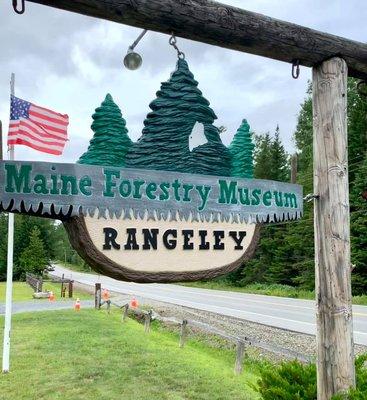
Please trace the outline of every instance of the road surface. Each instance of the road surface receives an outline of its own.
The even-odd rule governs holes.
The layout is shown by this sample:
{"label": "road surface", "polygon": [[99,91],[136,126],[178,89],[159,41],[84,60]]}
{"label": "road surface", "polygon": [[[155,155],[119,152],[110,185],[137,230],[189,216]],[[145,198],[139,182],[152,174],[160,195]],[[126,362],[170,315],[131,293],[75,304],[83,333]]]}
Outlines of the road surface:
{"label": "road surface", "polygon": [[[216,313],[279,328],[315,335],[315,301],[305,300],[223,291],[188,287],[170,284],[140,284],[118,281],[105,276],[72,271],[56,264],[53,274],[61,277],[64,273],[66,278],[70,278],[81,283],[93,286],[96,282],[100,282],[102,287],[118,293],[130,295]],[[353,310],[355,343],[367,345],[367,306],[354,305]]]}

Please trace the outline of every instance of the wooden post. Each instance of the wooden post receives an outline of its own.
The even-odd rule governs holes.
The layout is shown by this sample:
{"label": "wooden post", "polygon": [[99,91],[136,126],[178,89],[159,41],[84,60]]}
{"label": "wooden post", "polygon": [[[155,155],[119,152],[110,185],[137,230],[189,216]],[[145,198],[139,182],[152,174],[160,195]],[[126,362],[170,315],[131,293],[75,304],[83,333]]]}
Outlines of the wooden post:
{"label": "wooden post", "polygon": [[68,290],[68,294],[69,298],[72,298],[73,296],[73,282],[71,279],[69,282]]}
{"label": "wooden post", "polygon": [[297,179],[297,155],[296,153],[292,155],[291,160],[291,183],[294,184],[296,183]]}
{"label": "wooden post", "polygon": [[180,334],[180,338],[179,347],[182,348],[183,348],[185,343],[187,332],[187,325],[188,321],[187,320],[183,320],[181,324]]}
{"label": "wooden post", "polygon": [[65,297],[64,286],[64,274],[62,274],[61,283],[61,293],[60,297],[62,298]]}
{"label": "wooden post", "polygon": [[122,322],[125,322],[128,315],[129,304],[127,302],[123,307]]}
{"label": "wooden post", "polygon": [[240,340],[240,341],[237,342],[236,355],[235,365],[234,369],[234,373],[238,375],[239,374],[242,372],[242,367],[244,354],[245,344],[244,342]]}
{"label": "wooden post", "polygon": [[351,291],[350,229],[349,210],[347,141],[347,66],[343,59],[334,57],[313,68],[313,104],[314,136],[314,192],[318,197],[315,201],[314,213],[315,219],[315,247],[317,326],[317,344],[318,358],[317,362],[318,400],[329,400],[333,394],[345,391],[355,384],[354,354]]}
{"label": "wooden post", "polygon": [[101,297],[101,283],[95,283],[95,309],[100,309]]}
{"label": "wooden post", "polygon": [[152,311],[150,310],[149,312],[145,314],[145,323],[144,325],[145,329],[145,333],[149,333],[150,331],[150,327],[152,315]]}

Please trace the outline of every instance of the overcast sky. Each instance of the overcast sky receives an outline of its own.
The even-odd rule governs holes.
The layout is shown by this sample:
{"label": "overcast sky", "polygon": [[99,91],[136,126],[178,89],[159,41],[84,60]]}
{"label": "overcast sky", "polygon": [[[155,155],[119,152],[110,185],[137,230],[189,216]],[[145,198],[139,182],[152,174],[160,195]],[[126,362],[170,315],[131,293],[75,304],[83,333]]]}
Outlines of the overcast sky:
{"label": "overcast sky", "polygon": [[[9,114],[9,83],[11,71],[16,74],[16,96],[62,113],[66,113],[70,116],[69,140],[63,156],[57,157],[58,162],[74,162],[86,149],[93,134],[90,128],[92,112],[110,92],[126,119],[130,137],[135,141],[140,136],[144,120],[161,82],[167,80],[176,63],[176,53],[168,44],[168,36],[148,31],[136,50],[143,56],[143,66],[138,71],[129,71],[123,68],[122,61],[127,48],[142,30],[26,2],[26,13],[19,16],[13,12],[10,0],[0,0],[0,117],[6,134]],[[228,129],[222,136],[223,142],[228,145],[243,118],[247,119],[253,131],[257,133],[274,132],[276,125],[280,125],[281,137],[288,151],[293,151],[292,135],[295,129],[297,113],[304,98],[311,70],[302,66],[299,80],[291,79],[291,65],[276,61],[178,38],[178,46],[183,51],[200,88],[218,116],[217,125],[224,125]],[[319,30],[360,41],[366,41],[367,2],[363,0],[227,0],[226,3]],[[51,157],[22,146],[16,146],[16,159],[55,160],[55,156]]]}

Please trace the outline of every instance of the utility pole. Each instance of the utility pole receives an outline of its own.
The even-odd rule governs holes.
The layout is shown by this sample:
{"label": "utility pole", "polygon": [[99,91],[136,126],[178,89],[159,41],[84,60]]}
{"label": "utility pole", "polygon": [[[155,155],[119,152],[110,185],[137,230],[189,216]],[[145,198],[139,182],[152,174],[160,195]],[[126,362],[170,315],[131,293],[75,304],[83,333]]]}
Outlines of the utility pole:
{"label": "utility pole", "polygon": [[[14,242],[14,213],[8,213],[8,235],[7,258],[7,270],[6,287],[5,310],[4,327],[3,346],[2,369],[3,373],[8,373],[10,366],[10,341],[11,329],[12,307],[13,274],[13,264]],[[15,87],[15,74],[11,73],[10,90],[12,97],[15,93],[14,85]],[[12,161],[14,158],[14,145],[10,145],[8,149],[8,159]]]}
{"label": "utility pole", "polygon": [[315,247],[317,326],[317,346],[318,350],[317,371],[318,400],[329,400],[334,394],[346,391],[355,384],[354,352],[352,314],[349,201],[347,143],[347,64],[342,58],[334,57],[313,68],[313,106],[314,180],[314,193],[317,195],[314,208],[315,224]]}

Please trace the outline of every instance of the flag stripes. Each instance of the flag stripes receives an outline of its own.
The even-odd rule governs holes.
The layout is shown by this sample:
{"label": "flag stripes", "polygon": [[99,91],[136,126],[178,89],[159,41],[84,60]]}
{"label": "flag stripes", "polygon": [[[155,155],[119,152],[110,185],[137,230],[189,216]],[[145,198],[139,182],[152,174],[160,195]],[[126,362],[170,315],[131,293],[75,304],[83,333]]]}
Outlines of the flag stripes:
{"label": "flag stripes", "polygon": [[8,145],[24,145],[30,147],[39,151],[51,154],[58,155],[62,154],[67,138],[67,129],[69,121],[68,116],[60,114],[51,110],[46,109],[12,96],[11,99],[11,114],[8,138]]}

